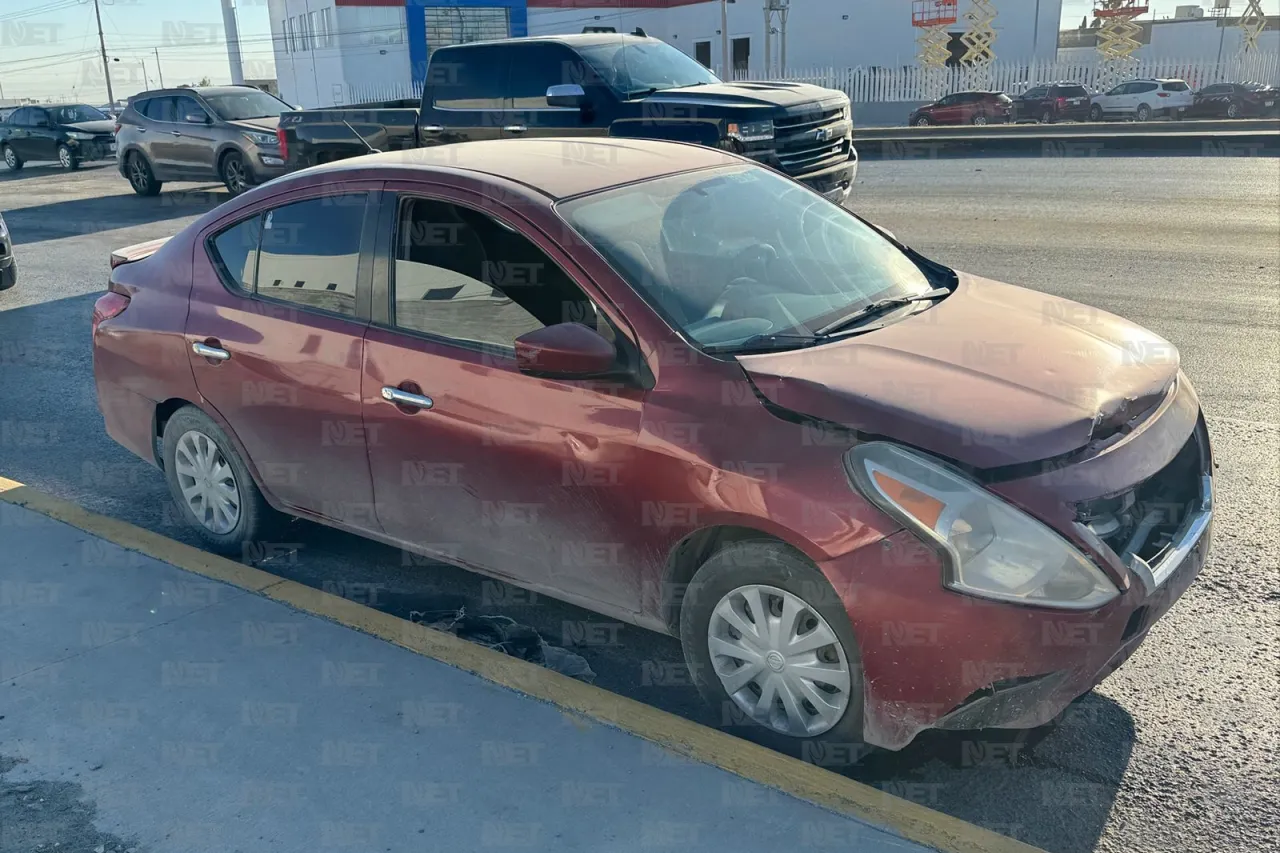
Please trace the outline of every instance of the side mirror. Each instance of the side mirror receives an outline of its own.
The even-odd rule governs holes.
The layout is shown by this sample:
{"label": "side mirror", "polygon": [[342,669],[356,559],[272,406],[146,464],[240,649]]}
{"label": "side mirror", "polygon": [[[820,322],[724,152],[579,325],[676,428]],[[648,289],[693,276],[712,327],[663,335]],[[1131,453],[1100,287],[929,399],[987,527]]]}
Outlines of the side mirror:
{"label": "side mirror", "polygon": [[614,368],[616,357],[615,347],[590,328],[576,323],[561,323],[532,331],[518,337],[514,342],[517,366],[521,372],[555,378],[585,378],[609,373]]}
{"label": "side mirror", "polygon": [[190,113],[185,115],[184,120],[186,123],[199,124],[208,124],[209,120],[207,115],[203,113]]}
{"label": "side mirror", "polygon": [[546,94],[546,100],[550,107],[581,108],[586,102],[586,93],[582,86],[577,84],[562,84],[549,87]]}

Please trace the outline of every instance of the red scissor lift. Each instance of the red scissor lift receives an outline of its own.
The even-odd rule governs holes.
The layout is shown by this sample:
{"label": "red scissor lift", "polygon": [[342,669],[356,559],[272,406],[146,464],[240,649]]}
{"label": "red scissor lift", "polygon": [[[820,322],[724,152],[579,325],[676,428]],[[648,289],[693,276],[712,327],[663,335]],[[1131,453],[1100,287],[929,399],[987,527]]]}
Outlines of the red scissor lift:
{"label": "red scissor lift", "polygon": [[912,26],[918,28],[930,28],[955,24],[958,19],[958,10],[959,0],[913,0],[912,17]]}

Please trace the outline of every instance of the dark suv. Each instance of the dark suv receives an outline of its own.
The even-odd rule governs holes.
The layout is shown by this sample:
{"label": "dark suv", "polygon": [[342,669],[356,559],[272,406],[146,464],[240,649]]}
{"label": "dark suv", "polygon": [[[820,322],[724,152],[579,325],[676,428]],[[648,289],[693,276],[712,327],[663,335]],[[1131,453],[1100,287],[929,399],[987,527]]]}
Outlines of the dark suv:
{"label": "dark suv", "polygon": [[158,195],[163,181],[220,179],[233,195],[285,173],[276,133],[280,112],[292,109],[289,104],[257,88],[246,86],[226,86],[147,91],[132,98],[117,123],[118,168],[138,194],[148,196]]}
{"label": "dark suv", "polygon": [[1046,124],[1067,120],[1080,121],[1088,119],[1091,105],[1091,95],[1084,85],[1076,83],[1056,83],[1037,86],[1013,99],[1015,110],[1015,121],[1035,121]]}
{"label": "dark suv", "polygon": [[934,102],[922,105],[911,114],[909,123],[914,126],[969,124],[980,125],[1011,122],[1013,114],[1013,102],[1006,94],[994,92],[971,91],[950,94]]}

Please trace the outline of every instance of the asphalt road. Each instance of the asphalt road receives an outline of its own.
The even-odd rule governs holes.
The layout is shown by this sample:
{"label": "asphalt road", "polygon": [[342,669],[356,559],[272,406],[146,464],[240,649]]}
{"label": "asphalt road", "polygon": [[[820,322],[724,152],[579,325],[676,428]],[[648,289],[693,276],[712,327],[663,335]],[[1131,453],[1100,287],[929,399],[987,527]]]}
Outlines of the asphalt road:
{"label": "asphalt road", "polygon": [[[1054,733],[1037,745],[929,732],[901,754],[874,754],[848,773],[886,790],[1054,851],[1252,852],[1280,847],[1280,617],[1280,160],[1255,158],[1053,158],[868,162],[850,205],[930,256],[955,267],[1078,300],[1134,319],[1176,343],[1204,404],[1220,463],[1214,550],[1200,579],[1123,668],[1081,702]],[[92,302],[105,286],[107,254],[116,247],[172,233],[226,196],[185,185],[156,199],[137,199],[111,168],[87,168],[73,175],[31,166],[19,176],[0,175],[0,204],[16,237],[22,281],[0,297],[0,474],[194,544],[173,518],[162,476],[115,445],[103,432],[92,385],[88,325]],[[271,570],[407,617],[432,619],[463,604],[472,612],[501,612],[537,628],[552,642],[578,643],[604,687],[715,725],[688,686],[676,642],[641,630],[611,626],[584,611],[501,587],[449,567],[405,565],[400,552],[301,522],[289,536],[297,545],[267,558]]]}

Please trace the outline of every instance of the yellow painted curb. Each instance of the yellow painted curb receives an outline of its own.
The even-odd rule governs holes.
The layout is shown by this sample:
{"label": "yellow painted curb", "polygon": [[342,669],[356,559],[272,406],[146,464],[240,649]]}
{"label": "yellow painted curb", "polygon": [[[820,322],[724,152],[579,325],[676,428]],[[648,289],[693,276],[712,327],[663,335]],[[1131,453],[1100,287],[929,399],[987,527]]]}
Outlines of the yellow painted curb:
{"label": "yellow painted curb", "polygon": [[270,597],[294,608],[358,630],[552,704],[565,711],[617,727],[675,753],[708,764],[830,810],[892,831],[911,841],[947,853],[1040,853],[1044,851],[766,748],[510,656],[407,621],[366,606],[217,556],[127,523],[87,511],[81,507],[0,477],[0,500],[22,506],[124,547],[193,573]]}

